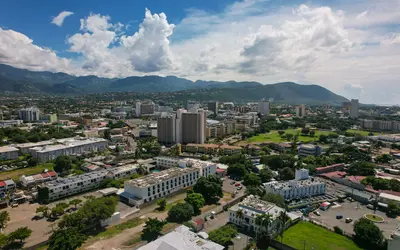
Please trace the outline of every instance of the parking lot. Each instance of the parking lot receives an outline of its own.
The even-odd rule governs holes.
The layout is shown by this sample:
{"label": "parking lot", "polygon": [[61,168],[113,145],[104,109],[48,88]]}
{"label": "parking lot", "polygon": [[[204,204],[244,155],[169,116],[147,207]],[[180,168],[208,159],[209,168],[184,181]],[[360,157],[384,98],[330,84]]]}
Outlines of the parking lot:
{"label": "parking lot", "polygon": [[[245,188],[241,183],[243,182],[239,181],[235,181],[231,179],[228,178],[230,177],[225,177],[223,182],[223,186],[222,188],[224,192],[233,193],[235,193],[235,191],[238,191],[238,194],[243,194],[245,190]],[[243,189],[237,190],[238,186],[235,185],[238,185],[239,183],[242,188]],[[231,183],[235,182],[235,184],[231,184]]]}
{"label": "parking lot", "polygon": [[[344,230],[346,233],[353,234],[353,230],[354,222],[362,217],[367,213],[373,213],[373,210],[369,209],[364,205],[362,205],[357,202],[351,202],[347,201],[342,203],[336,203],[339,205],[336,207],[334,206],[325,211],[319,209],[317,210],[320,214],[320,216],[316,216],[315,214],[311,213],[309,217],[331,228],[337,226]],[[377,226],[382,230],[385,237],[389,237],[389,236],[397,227],[400,222],[400,218],[390,218],[386,216],[386,214],[380,211],[376,211],[376,214],[383,217],[386,221],[383,223],[376,223]],[[350,218],[353,220],[350,224],[345,222],[346,218]],[[336,219],[336,216],[340,214],[344,217],[341,219]]]}
{"label": "parking lot", "polygon": [[331,193],[326,193],[325,195],[321,195],[312,197],[295,200],[289,203],[288,206],[291,208],[296,207],[300,207],[305,206],[311,204],[319,204],[326,201],[332,201],[337,200],[337,196],[335,194]]}

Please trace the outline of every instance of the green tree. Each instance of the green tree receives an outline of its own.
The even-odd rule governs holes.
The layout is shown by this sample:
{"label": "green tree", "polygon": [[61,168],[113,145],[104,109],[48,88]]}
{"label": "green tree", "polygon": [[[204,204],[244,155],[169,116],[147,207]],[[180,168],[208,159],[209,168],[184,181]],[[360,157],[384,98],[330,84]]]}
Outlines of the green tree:
{"label": "green tree", "polygon": [[185,201],[191,205],[192,205],[194,211],[194,215],[197,215],[201,213],[200,209],[204,206],[205,202],[205,200],[202,194],[198,193],[191,193],[190,195],[189,193],[185,199]]}
{"label": "green tree", "polygon": [[32,157],[28,159],[28,166],[33,167],[39,164],[39,162],[37,158]]}
{"label": "green tree", "polygon": [[285,201],[283,197],[281,195],[272,193],[266,193],[262,198],[262,200],[273,203],[278,206],[282,208],[285,208]]}
{"label": "green tree", "polygon": [[108,129],[104,131],[104,139],[109,140],[110,142],[111,138],[111,134],[110,129],[109,131]]}
{"label": "green tree", "polygon": [[48,217],[49,208],[46,206],[40,206],[36,209],[36,213],[42,213],[44,217]]}
{"label": "green tree", "polygon": [[203,154],[200,159],[204,161],[207,161],[209,158],[207,155]]}
{"label": "green tree", "polygon": [[384,239],[384,237],[381,230],[371,221],[365,218],[360,219],[354,223],[354,227],[355,239],[358,243],[359,244],[367,249],[375,249],[379,248],[383,245]]}
{"label": "green tree", "polygon": [[61,206],[55,206],[57,207],[53,207],[51,210],[51,216],[54,218],[56,218],[64,214],[64,208]]}
{"label": "green tree", "polygon": [[76,209],[77,207],[81,202],[82,204],[82,200],[78,199],[74,199],[70,201],[69,204],[69,205],[73,205]]}
{"label": "green tree", "polygon": [[182,223],[191,219],[192,215],[194,214],[194,210],[192,205],[188,203],[179,203],[171,208],[168,212],[168,221],[172,222],[181,223]]}
{"label": "green tree", "polygon": [[370,176],[375,175],[375,164],[374,164],[370,162],[354,162],[348,169],[347,173],[348,172],[349,175]]}
{"label": "green tree", "polygon": [[165,198],[161,198],[161,200],[160,198],[157,202],[158,207],[159,205],[158,210],[160,211],[164,211],[167,205],[167,200]]}
{"label": "green tree", "polygon": [[392,216],[395,216],[400,215],[400,206],[395,203],[396,202],[391,201],[389,202],[388,203],[388,214]]}
{"label": "green tree", "polygon": [[2,233],[0,233],[0,249],[4,249],[2,248],[8,244],[8,236]]}
{"label": "green tree", "polygon": [[283,168],[279,173],[279,176],[280,180],[290,180],[294,179],[295,175],[293,170],[291,168],[287,167]]}
{"label": "green tree", "polygon": [[343,235],[344,233],[344,232],[340,227],[336,226],[334,226],[334,232],[340,235]]}
{"label": "green tree", "polygon": [[202,194],[207,203],[213,203],[218,202],[219,198],[223,197],[222,187],[222,183],[221,182],[216,176],[211,175],[206,178],[207,177],[200,177],[197,181],[197,182],[193,187],[193,192]]}
{"label": "green tree", "polygon": [[375,160],[378,163],[387,163],[392,160],[392,156],[388,154],[384,154],[377,156]]}
{"label": "green tree", "polygon": [[0,231],[4,229],[6,226],[8,222],[9,220],[10,222],[10,216],[8,211],[4,211],[0,212]]}
{"label": "green tree", "polygon": [[70,157],[68,156],[60,156],[56,158],[54,169],[57,173],[64,173],[68,171],[68,170],[72,168],[72,162]]}
{"label": "green tree", "polygon": [[244,185],[249,186],[257,186],[261,185],[261,180],[259,176],[257,174],[253,173],[249,173],[244,176]]}
{"label": "green tree", "polygon": [[14,242],[17,240],[20,242],[22,242],[30,236],[32,232],[32,230],[27,227],[21,227],[12,232],[8,235],[9,242]]}
{"label": "green tree", "polygon": [[232,239],[236,236],[238,232],[236,227],[233,225],[226,225],[210,232],[209,235],[209,240],[210,240],[218,244],[222,245],[226,247],[232,244]]}
{"label": "green tree", "polygon": [[261,180],[262,183],[268,182],[273,178],[273,174],[272,171],[266,168],[262,169],[259,173],[259,176]]}
{"label": "green tree", "polygon": [[49,201],[49,189],[46,187],[38,187],[38,194],[37,199],[39,203],[48,203]]}
{"label": "green tree", "polygon": [[271,235],[266,232],[262,231],[258,236],[256,240],[256,243],[257,249],[262,250],[268,250],[270,245],[271,240]]}
{"label": "green tree", "polygon": [[72,227],[73,228],[60,229],[56,230],[51,236],[49,240],[48,246],[47,250],[70,250],[77,249],[85,242],[87,238],[84,234],[80,233],[77,229]]}
{"label": "green tree", "polygon": [[260,163],[263,164],[267,165],[270,169],[274,170],[278,170],[282,168],[284,166],[284,162],[280,155],[272,155],[270,156],[264,156],[260,159]]}
{"label": "green tree", "polygon": [[284,133],[285,135],[285,131],[279,130],[278,133],[281,137]]}
{"label": "green tree", "polygon": [[302,134],[307,135],[310,133],[310,129],[307,127],[306,127],[302,129],[301,132]]}
{"label": "green tree", "polygon": [[236,164],[234,165],[230,165],[227,170],[227,173],[229,176],[243,178],[243,176],[247,174],[248,172],[246,168],[243,164]]}
{"label": "green tree", "polygon": [[293,134],[287,133],[286,132],[285,136],[287,140],[287,141],[291,141],[294,136]]}
{"label": "green tree", "polygon": [[143,231],[142,229],[141,239],[146,241],[149,242],[157,239],[161,232],[164,226],[167,222],[165,221],[161,221],[156,218],[150,218],[146,221]]}

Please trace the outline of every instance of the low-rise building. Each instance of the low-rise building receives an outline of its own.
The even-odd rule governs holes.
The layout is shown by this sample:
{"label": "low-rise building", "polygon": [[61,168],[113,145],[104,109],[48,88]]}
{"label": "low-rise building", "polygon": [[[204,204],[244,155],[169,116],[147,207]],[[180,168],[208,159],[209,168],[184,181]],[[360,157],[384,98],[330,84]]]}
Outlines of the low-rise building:
{"label": "low-rise building", "polygon": [[15,147],[19,149],[22,154],[27,154],[31,153],[28,151],[32,148],[37,147],[50,145],[57,144],[57,141],[53,139],[54,140],[48,140],[34,143],[30,142],[26,143],[22,143],[13,145]]}
{"label": "low-rise building", "polygon": [[23,124],[23,120],[0,120],[0,128],[2,128],[16,126]]}
{"label": "low-rise building", "polygon": [[242,149],[242,148],[238,146],[223,145],[219,148],[224,152],[224,154],[230,155],[235,154],[237,154],[241,153]]}
{"label": "low-rise building", "polygon": [[201,176],[207,177],[207,176],[212,174],[216,174],[217,166],[217,164],[209,161],[204,161],[196,159],[186,158],[182,159],[170,157],[156,157],[157,167],[162,168],[166,168],[177,167],[184,168],[189,167],[196,168],[200,169],[200,172]]}
{"label": "low-rise building", "polygon": [[386,204],[390,203],[388,202],[393,202],[399,205],[400,205],[400,196],[395,195],[386,193],[384,193],[383,192],[379,194],[379,202]]}
{"label": "low-rise building", "polygon": [[58,156],[65,155],[78,155],[87,153],[92,152],[101,152],[105,150],[107,146],[107,140],[100,138],[79,139],[71,138],[57,141],[61,144],[53,145],[47,145],[38,147],[30,148],[29,152],[34,158],[38,158],[39,162],[44,162],[56,159]]}
{"label": "low-rise building", "polygon": [[161,156],[153,158],[156,160],[156,164],[158,168],[169,168],[178,166],[178,164],[179,158],[169,157]]}
{"label": "low-rise building", "polygon": [[125,191],[120,196],[121,200],[129,204],[138,206],[156,199],[163,197],[187,187],[189,187],[195,184],[197,180],[201,176],[200,169],[191,167],[186,168],[172,168],[158,172],[156,172],[146,176],[125,182],[124,187]]}
{"label": "low-rise building", "polygon": [[12,179],[8,179],[10,180],[0,181],[0,198],[2,198],[7,194],[13,193],[16,189],[16,184]]}
{"label": "low-rise building", "polygon": [[317,145],[307,144],[303,144],[299,146],[298,151],[298,155],[299,157],[316,156],[314,157],[321,155],[322,153],[322,147],[321,147]]}
{"label": "low-rise building", "polygon": [[325,173],[337,171],[342,171],[344,167],[344,164],[342,163],[338,163],[340,164],[336,164],[328,166],[316,168],[316,174],[320,174]]}
{"label": "low-rise building", "polygon": [[0,159],[3,160],[13,160],[18,158],[19,154],[19,150],[17,148],[10,146],[2,146],[4,147],[0,147]]}
{"label": "low-rise building", "polygon": [[[271,215],[271,222],[268,227],[267,232],[272,232],[276,230],[278,223],[277,219],[281,213],[286,211],[272,203],[267,202],[262,200],[257,196],[249,195],[241,202],[233,206],[229,210],[229,217],[228,221],[247,231],[260,232],[264,229],[257,225],[256,222],[257,217],[261,215],[267,214]],[[286,213],[287,216],[293,220],[300,218],[296,215],[291,213]]]}
{"label": "low-rise building", "polygon": [[221,250],[225,249],[225,247],[211,241],[207,240],[195,233],[191,231],[187,226],[181,225],[171,232],[155,240],[150,242],[146,245],[139,248],[138,250]]}
{"label": "low-rise building", "polygon": [[54,171],[47,171],[49,172],[45,172],[38,174],[28,176],[24,175],[23,174],[20,178],[21,184],[23,187],[32,187],[39,184],[54,180],[56,180],[58,176],[56,172]]}
{"label": "low-rise building", "polygon": [[109,178],[118,179],[126,177],[136,172],[137,165],[133,164],[119,167],[95,171],[71,177],[65,178],[59,178],[55,180],[44,183],[38,187],[38,198],[43,201],[51,201],[55,200],[72,195],[95,189],[99,187],[101,183],[104,179]]}

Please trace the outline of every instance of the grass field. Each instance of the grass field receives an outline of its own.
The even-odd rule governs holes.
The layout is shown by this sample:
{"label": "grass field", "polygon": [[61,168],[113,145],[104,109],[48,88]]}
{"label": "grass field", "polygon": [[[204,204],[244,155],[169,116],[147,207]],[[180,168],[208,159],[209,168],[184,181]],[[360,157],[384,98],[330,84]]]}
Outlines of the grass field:
{"label": "grass field", "polygon": [[109,227],[109,228],[95,236],[96,239],[103,238],[110,238],[118,234],[127,229],[135,227],[141,224],[146,220],[138,218],[134,218],[124,222],[124,223]]}
{"label": "grass field", "polygon": [[174,206],[180,203],[184,203],[185,202],[184,199],[180,199],[180,200],[175,201],[167,204],[164,210],[158,210],[158,206],[154,211],[154,212],[161,213],[167,211],[168,211]]}
{"label": "grass field", "polygon": [[[284,142],[288,140],[285,137],[281,138],[278,132],[278,130],[273,130],[268,133],[262,134],[255,136],[252,137],[247,140],[247,142]],[[307,142],[313,141],[317,141],[320,135],[328,135],[335,132],[323,131],[316,131],[314,137],[310,136],[305,136],[301,135],[301,129],[287,129],[286,131],[285,129],[285,134],[290,134],[295,135],[299,133],[298,141]]]}
{"label": "grass field", "polygon": [[[318,226],[308,222],[300,222],[285,231],[283,239],[283,243],[295,248],[300,249],[305,249],[309,250],[313,249],[336,250],[360,250],[360,248],[351,240],[344,236],[340,235]],[[280,236],[276,239],[280,241]]]}
{"label": "grass field", "polygon": [[4,180],[9,179],[18,180],[21,175],[31,175],[43,172],[45,169],[52,170],[53,170],[54,164],[52,163],[43,163],[45,164],[41,164],[35,167],[31,167],[13,170],[11,171],[1,172],[0,175],[0,180]]}

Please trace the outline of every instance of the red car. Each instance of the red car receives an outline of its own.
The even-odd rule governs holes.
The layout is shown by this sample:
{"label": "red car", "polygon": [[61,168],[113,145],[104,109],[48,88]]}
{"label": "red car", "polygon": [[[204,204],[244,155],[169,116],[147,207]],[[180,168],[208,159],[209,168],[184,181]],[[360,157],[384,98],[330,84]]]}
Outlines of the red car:
{"label": "red car", "polygon": [[240,183],[236,183],[235,186],[238,187],[242,185]]}

